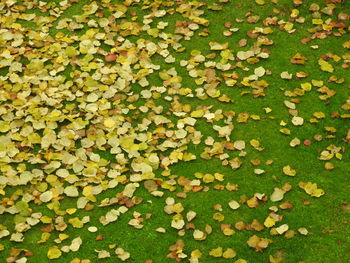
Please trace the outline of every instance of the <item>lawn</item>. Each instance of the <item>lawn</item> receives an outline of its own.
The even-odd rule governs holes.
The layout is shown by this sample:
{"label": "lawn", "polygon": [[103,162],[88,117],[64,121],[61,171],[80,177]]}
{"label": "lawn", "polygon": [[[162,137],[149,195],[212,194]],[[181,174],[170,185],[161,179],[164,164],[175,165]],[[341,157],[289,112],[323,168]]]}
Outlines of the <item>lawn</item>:
{"label": "lawn", "polygon": [[179,262],[292,263],[350,263],[350,153],[350,73],[350,0],[227,0],[207,1],[117,0],[27,1],[5,0],[0,4],[0,262],[37,263],[51,262],[92,263],[126,262],[147,263]]}

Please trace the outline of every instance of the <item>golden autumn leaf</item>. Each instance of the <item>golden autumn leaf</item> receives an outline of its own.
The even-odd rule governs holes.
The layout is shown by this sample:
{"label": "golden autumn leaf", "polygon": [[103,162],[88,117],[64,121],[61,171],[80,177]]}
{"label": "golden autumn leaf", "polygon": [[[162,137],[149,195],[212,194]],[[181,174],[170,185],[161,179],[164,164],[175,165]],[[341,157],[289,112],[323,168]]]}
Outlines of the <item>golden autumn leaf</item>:
{"label": "golden autumn leaf", "polygon": [[317,184],[316,183],[306,182],[299,182],[299,187],[303,189],[306,193],[313,197],[320,197],[325,194],[324,190],[322,189],[317,188]]}
{"label": "golden autumn leaf", "polygon": [[211,249],[209,253],[210,256],[215,257],[220,257],[224,254],[223,253],[222,247],[216,247],[218,248]]}
{"label": "golden autumn leaf", "polygon": [[50,259],[55,259],[59,258],[62,254],[62,253],[58,247],[56,246],[52,246],[54,247],[50,247],[47,253],[47,257]]}

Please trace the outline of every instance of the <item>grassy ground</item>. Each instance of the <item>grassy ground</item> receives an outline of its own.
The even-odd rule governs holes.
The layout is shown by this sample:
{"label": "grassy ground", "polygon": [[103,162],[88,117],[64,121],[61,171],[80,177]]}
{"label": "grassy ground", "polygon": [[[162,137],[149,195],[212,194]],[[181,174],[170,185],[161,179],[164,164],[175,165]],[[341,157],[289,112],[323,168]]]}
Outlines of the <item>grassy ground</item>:
{"label": "grassy ground", "polygon": [[[78,210],[72,215],[64,215],[66,222],[72,217],[90,216],[90,222],[80,229],[70,226],[63,232],[71,236],[60,244],[54,242],[60,232],[53,230],[47,242],[38,244],[46,224],[40,223],[24,233],[24,242],[11,242],[8,235],[0,240],[5,249],[0,254],[0,262],[6,262],[13,248],[26,248],[34,254],[28,258],[28,262],[49,262],[47,252],[50,247],[68,245],[73,238],[80,236],[83,241],[82,247],[76,252],[63,253],[57,262],[69,262],[75,258],[89,259],[93,262],[119,262],[109,245],[116,244],[132,254],[128,262],[143,262],[151,258],[155,262],[175,262],[167,257],[169,247],[181,238],[185,244],[184,252],[189,256],[183,262],[189,262],[191,251],[198,249],[203,253],[200,262],[233,262],[240,258],[250,262],[273,262],[269,255],[283,255],[283,262],[328,263],[341,263],[350,261],[349,209],[345,209],[349,201],[349,184],[347,178],[350,171],[349,145],[344,139],[350,126],[348,118],[331,117],[333,112],[346,113],[342,107],[350,95],[350,77],[348,69],[342,68],[345,58],[337,62],[329,60],[335,69],[333,73],[323,72],[318,64],[319,57],[331,53],[341,57],[349,54],[342,44],[349,39],[348,28],[342,36],[330,36],[324,39],[316,39],[304,45],[299,40],[312,35],[308,31],[312,26],[312,13],[308,10],[312,1],[324,8],[325,1],[317,0],[305,2],[297,8],[305,19],[304,23],[294,23],[295,32],[290,34],[272,25],[273,34],[266,35],[274,44],[266,47],[272,52],[269,57],[254,65],[242,62],[250,71],[236,70],[241,76],[238,83],[246,76],[253,74],[254,69],[261,66],[273,73],[261,77],[270,84],[265,90],[266,96],[255,98],[250,94],[242,95],[242,91],[251,91],[250,87],[227,87],[222,81],[217,88],[232,99],[234,103],[224,103],[210,97],[204,100],[178,95],[180,103],[192,105],[192,112],[198,105],[212,106],[211,112],[218,110],[259,115],[261,120],[249,119],[248,123],[238,123],[235,116],[233,122],[234,128],[229,141],[242,140],[246,142],[246,157],[241,157],[242,167],[236,170],[223,166],[218,158],[204,160],[200,156],[204,149],[204,141],[209,135],[219,142],[226,139],[218,137],[213,125],[225,126],[223,120],[210,123],[200,118],[194,128],[204,135],[200,144],[188,143],[186,152],[193,153],[198,158],[189,162],[181,161],[171,166],[171,174],[194,180],[196,172],[207,173],[221,173],[225,175],[225,181],[208,184],[210,191],[188,192],[184,199],[175,196],[183,189],[178,184],[175,191],[161,189],[164,193],[163,197],[153,197],[143,186],[142,182],[134,195],[144,198],[141,203],[131,208],[115,222],[102,226],[98,219],[112,208],[96,206],[105,198],[110,198],[123,190],[123,184],[98,194],[93,211]],[[235,55],[240,50],[248,50],[256,40],[248,38],[247,32],[257,27],[263,27],[261,21],[270,16],[277,16],[279,21],[287,21],[294,6],[292,0],[279,0],[276,5],[267,0],[265,5],[257,5],[253,0],[218,2],[223,7],[221,11],[210,10],[207,5],[199,8],[205,12],[201,17],[208,19],[210,23],[207,27],[201,26],[190,40],[179,40],[186,50],[177,53],[169,47],[170,52],[176,59],[174,63],[166,63],[160,55],[151,56],[152,62],[160,65],[160,70],[174,68],[183,79],[181,85],[193,91],[199,87],[184,67],[180,65],[180,60],[190,60],[192,50],[200,50],[203,55],[221,52],[210,50],[209,41],[227,42]],[[261,231],[247,230],[237,231],[233,236],[225,236],[220,229],[221,223],[232,224],[242,221],[248,225],[255,219],[262,223],[270,213],[269,207],[280,204],[287,200],[294,204],[291,209],[277,211],[284,219],[275,225],[287,224],[295,233],[295,237],[287,238],[283,235],[272,236],[267,228]],[[164,212],[166,197],[173,197],[185,207],[184,215],[191,209],[198,214],[194,220],[195,228],[203,230],[208,223],[213,229],[204,241],[194,240],[191,229],[185,231],[185,236],[179,236],[178,231],[171,227],[172,216]],[[292,99],[285,96],[285,91],[300,87],[300,83],[322,80],[330,89],[336,90],[336,95],[326,100],[321,100],[316,86],[299,98],[298,115],[304,118],[304,123],[301,127],[291,124],[291,116],[283,102]],[[255,208],[250,208],[242,202],[241,207],[233,212],[228,205],[229,200],[244,200],[246,195],[249,199],[256,193],[265,193],[269,198],[275,187],[282,187],[287,181],[293,186],[292,190],[285,195],[283,201],[275,203],[268,200]],[[49,27],[50,36],[54,37],[60,32],[71,36],[84,34],[89,27],[86,22],[83,29],[71,32],[55,28],[60,20],[82,14],[84,6],[91,2],[84,0],[70,5]],[[320,152],[332,144],[342,148],[342,160],[332,159],[335,168],[329,171],[324,168],[325,162],[318,159]],[[29,183],[23,186],[3,186],[2,204],[7,197],[17,202],[22,199],[20,190],[32,192],[33,186]],[[269,238],[273,241],[263,253],[256,252],[245,243],[253,235]],[[317,183],[318,187],[325,190],[325,194],[319,198],[311,197],[298,187],[300,181]],[[209,251],[216,247],[234,248],[237,253],[236,259],[216,258],[209,256]],[[169,26],[163,31],[174,33],[177,20],[189,20],[176,13],[153,20],[152,28],[160,21],[168,22]],[[127,224],[135,211],[145,214],[151,213],[153,217],[145,220],[143,229],[135,229]],[[142,25],[143,17],[151,11],[141,9],[142,3],[128,7],[127,20],[131,19],[130,12],[134,11],[138,14],[136,21]],[[321,15],[323,19],[331,18],[336,21],[338,12],[350,13],[350,2],[345,0],[343,4],[336,4],[334,16]],[[0,223],[8,228],[10,232],[14,232],[14,215],[6,213],[0,215]],[[47,208],[46,204],[37,205],[30,201],[32,210],[51,217],[56,216],[54,211]],[[225,184],[230,183],[238,184],[239,191],[214,190],[215,183]],[[77,198],[65,198],[60,201],[60,210],[76,207]],[[213,220],[214,204],[222,204],[224,220],[220,222]],[[151,86],[162,86],[163,82],[156,71],[146,77]],[[297,53],[301,53],[308,59],[304,66],[292,64],[289,60]],[[132,43],[142,38],[156,42],[161,40],[141,31],[140,35],[127,37]],[[163,115],[172,109],[164,94],[153,102],[164,107]],[[17,19],[17,23],[36,31],[44,30],[37,23]],[[107,150],[98,150],[96,146],[91,146],[103,159],[115,161],[115,156]],[[225,21],[240,29],[228,37],[223,35]],[[282,168],[288,164],[298,172],[294,178],[283,174]],[[249,11],[261,17],[257,23],[247,23],[245,15]],[[260,141],[265,150],[259,152],[248,144],[253,138]],[[322,112],[327,116],[316,123],[310,123],[313,112]],[[113,255],[109,258],[98,259],[96,250],[108,250]],[[25,11],[40,16],[50,16],[50,12],[43,12],[34,7]],[[281,121],[286,122],[291,132],[289,136],[281,133]],[[139,107],[147,102],[144,98],[134,102],[121,101],[124,105],[133,104]],[[285,71],[293,74],[293,80],[283,80],[279,74]],[[301,145],[293,148],[288,145],[295,136],[301,140]],[[327,82],[332,75],[345,79],[343,83]],[[333,138],[326,138],[330,133],[324,130],[326,126],[336,128]],[[309,74],[305,79],[296,79],[295,74],[301,70]],[[161,174],[163,169],[156,169],[154,174],[163,181],[169,179]],[[70,80],[72,67],[68,66],[62,74]],[[309,232],[307,236],[300,235],[296,229],[306,227]],[[137,95],[143,88],[137,84],[131,84],[132,89]],[[132,124],[135,128],[147,114],[141,114]],[[98,233],[89,233],[87,226],[98,226]],[[247,38],[247,47],[239,47],[238,40]],[[209,32],[208,36],[200,36],[199,31],[206,27]],[[238,156],[239,151],[226,151],[231,158]],[[261,160],[261,164],[255,167],[249,162],[255,159]],[[265,173],[261,175],[253,174],[256,168],[264,169]],[[168,116],[175,124],[179,118],[172,113]],[[165,234],[155,232],[159,226],[167,229]],[[1,67],[1,76],[8,74],[8,67]],[[156,154],[169,155],[170,151],[155,150]],[[320,142],[314,139],[314,134],[321,134],[323,138]],[[42,149],[36,151],[43,154],[54,149]],[[101,12],[108,16],[111,12],[101,7]],[[309,146],[304,145],[303,141],[308,139],[313,143]],[[41,167],[27,164],[27,170]],[[102,241],[95,241],[97,235],[103,235]],[[137,112],[131,111],[126,116],[133,117]],[[2,81],[0,87],[4,91],[6,81]],[[89,120],[91,126],[99,114]],[[274,160],[271,165],[263,164],[268,160]],[[243,23],[237,23],[236,18],[244,19]],[[110,51],[110,46],[102,45],[105,50]],[[310,45],[318,45],[319,49],[312,49]],[[271,113],[266,113],[264,108],[271,108]],[[280,14],[274,14],[273,8],[279,10]],[[14,103],[3,100],[2,105]],[[95,53],[95,59],[104,57]],[[18,1],[14,6],[27,3]],[[124,174],[129,177],[132,171],[128,171]],[[5,131],[1,136],[11,136]],[[29,63],[23,56],[22,63]],[[149,131],[156,129],[153,123]],[[102,7],[103,0],[96,3]],[[64,124],[59,123],[58,132]],[[223,73],[216,69],[217,76]],[[0,166],[7,163],[1,160]],[[80,147],[77,141],[75,148]],[[349,19],[345,22],[349,27]],[[78,41],[71,46],[77,46]]]}

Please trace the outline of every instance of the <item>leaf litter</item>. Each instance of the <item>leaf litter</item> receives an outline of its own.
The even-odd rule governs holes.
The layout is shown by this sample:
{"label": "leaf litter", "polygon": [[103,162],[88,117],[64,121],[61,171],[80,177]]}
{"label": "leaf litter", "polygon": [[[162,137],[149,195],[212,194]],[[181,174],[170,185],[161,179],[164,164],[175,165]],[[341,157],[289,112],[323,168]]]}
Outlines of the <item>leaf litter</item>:
{"label": "leaf litter", "polygon": [[[187,162],[217,160],[236,175],[247,165],[246,155],[269,152],[269,145],[257,137],[238,136],[240,127],[270,120],[280,124],[279,132],[284,136],[293,135],[293,139],[280,146],[294,148],[311,147],[325,138],[331,140],[340,135],[336,127],[323,125],[324,135],[314,134],[314,142],[307,138],[301,144],[301,129],[337,118],[341,120],[350,118],[350,101],[348,97],[338,111],[328,114],[319,109],[308,116],[299,105],[308,93],[318,92],[318,99],[328,105],[345,80],[336,73],[349,68],[349,41],[343,42],[338,54],[329,53],[320,55],[316,62],[301,51],[284,60],[301,68],[313,64],[328,76],[327,80],[314,79],[297,84],[292,90],[281,88],[284,98],[278,102],[290,116],[288,120],[275,117],[274,105],[264,106],[261,113],[232,111],[239,98],[249,95],[253,101],[268,96],[272,81],[270,76],[278,76],[288,85],[308,77],[308,73],[301,71],[292,72],[293,67],[281,68],[277,71],[258,65],[273,56],[276,43],[272,38],[276,30],[291,35],[300,30],[298,24],[308,24],[310,36],[300,39],[300,45],[306,45],[314,40],[342,36],[348,33],[349,14],[339,11],[341,1],[329,1],[322,6],[306,3],[312,17],[303,17],[302,0],[293,0],[294,8],[281,13],[277,1],[255,0],[256,6],[269,6],[276,16],[263,17],[251,11],[224,24],[222,34],[226,40],[212,39],[209,29],[214,22],[205,15],[211,12],[219,13],[232,4],[230,0],[220,0],[215,3],[174,1],[125,1],[117,5],[108,0],[81,3],[79,12],[70,18],[65,16],[66,10],[78,5],[78,1],[44,2],[33,2],[27,7],[14,1],[6,1],[0,5],[0,58],[0,102],[0,191],[1,199],[0,214],[10,216],[13,222],[0,224],[0,251],[4,250],[3,239],[10,244],[26,243],[29,230],[41,231],[39,243],[48,243],[47,260],[63,259],[66,253],[80,253],[86,243],[104,241],[101,228],[128,216],[129,231],[146,231],[152,221],[152,213],[137,212],[134,208],[146,201],[137,193],[143,188],[158,202],[166,196],[163,212],[169,216],[168,225],[154,225],[155,231],[167,235],[176,231],[179,238],[164,254],[167,258],[182,261],[199,262],[202,257],[233,259],[238,255],[234,248],[218,246],[201,251],[197,249],[190,251],[189,231],[192,239],[205,243],[207,238],[219,228],[224,236],[236,236],[236,231],[255,231],[246,242],[247,246],[261,253],[278,242],[274,235],[283,235],[287,240],[298,234],[308,236],[307,227],[301,226],[295,232],[284,220],[282,211],[293,208],[292,201],[282,201],[290,190],[305,198],[295,185],[312,197],[321,197],[327,193],[314,182],[303,182],[306,172],[284,164],[282,171],[292,183],[271,186],[272,195],[240,189],[239,185],[228,181],[229,173],[198,171],[193,176],[184,174],[180,176],[173,174],[172,167]],[[227,205],[215,204],[212,218],[198,211],[188,210],[185,202],[188,195],[213,191],[240,191],[241,197],[225,200],[232,213],[238,214],[270,204],[263,224],[254,218],[250,224],[240,221],[231,224],[227,223]],[[350,141],[348,133],[341,142],[335,140],[314,157],[324,162],[324,169],[329,172],[337,167],[330,160],[342,161],[346,146]],[[122,261],[137,257],[115,243],[94,250],[95,259],[74,258],[71,262],[89,263],[97,259],[116,258]],[[37,256],[36,248],[18,249],[12,247],[8,256],[1,255],[8,262],[23,262],[35,260]],[[263,161],[256,159],[250,161],[257,181],[269,174],[269,166],[279,159],[276,155],[274,160]],[[72,228],[96,234],[95,240],[66,234]],[[196,46],[197,50],[187,50],[187,43],[199,36],[206,44]],[[256,26],[237,41],[232,41],[243,29],[242,23]],[[282,262],[284,255],[269,255],[269,262]],[[95,211],[103,211],[97,222],[90,222]],[[191,152],[192,145],[203,147],[200,153]],[[202,228],[195,224],[204,217],[207,223]],[[71,200],[72,207],[64,208],[64,200]],[[174,21],[168,18],[176,15],[182,19]],[[207,125],[209,132],[202,130],[202,123]],[[248,262],[240,257],[234,263]],[[262,232],[270,237],[259,237]],[[310,45],[316,51],[319,45]],[[155,77],[161,81],[154,85]],[[186,81],[193,80],[191,87]],[[235,3],[239,8],[244,3]]]}

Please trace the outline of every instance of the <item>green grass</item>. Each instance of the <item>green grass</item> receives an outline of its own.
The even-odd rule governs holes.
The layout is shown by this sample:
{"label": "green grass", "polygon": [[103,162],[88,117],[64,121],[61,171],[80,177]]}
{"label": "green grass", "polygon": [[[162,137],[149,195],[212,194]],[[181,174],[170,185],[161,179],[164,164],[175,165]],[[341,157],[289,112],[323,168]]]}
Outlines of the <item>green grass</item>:
{"label": "green grass", "polygon": [[[182,191],[180,186],[173,192],[164,190],[164,196],[158,199],[149,194],[142,184],[135,194],[143,198],[143,202],[132,208],[115,222],[104,227],[99,222],[99,218],[112,208],[96,207],[102,199],[113,197],[124,189],[122,185],[97,195],[97,201],[92,211],[79,210],[72,216],[64,215],[65,221],[72,217],[90,216],[90,222],[81,229],[75,229],[70,224],[64,232],[70,237],[57,246],[69,245],[73,238],[80,236],[84,243],[78,252],[64,253],[56,262],[69,262],[74,258],[89,259],[93,262],[118,262],[113,249],[107,248],[111,244],[116,244],[130,252],[131,257],[128,262],[143,262],[150,258],[155,263],[176,261],[166,258],[169,246],[181,238],[185,244],[184,252],[189,256],[183,262],[189,262],[190,252],[198,248],[203,254],[199,262],[234,262],[234,260],[217,259],[209,256],[209,250],[220,246],[224,248],[233,247],[237,252],[236,259],[241,258],[250,263],[269,262],[269,256],[283,250],[285,263],[301,262],[310,263],[344,263],[350,261],[349,211],[343,209],[342,203],[349,202],[349,185],[347,177],[350,171],[349,145],[343,141],[349,127],[349,120],[329,117],[332,112],[346,113],[341,108],[350,95],[350,76],[347,70],[340,67],[342,62],[330,62],[336,67],[333,74],[321,71],[317,61],[320,56],[331,53],[341,56],[349,52],[341,46],[350,37],[348,32],[340,37],[331,36],[322,40],[313,40],[305,46],[299,40],[310,35],[311,15],[308,9],[311,2],[318,2],[323,8],[325,0],[306,1],[298,8],[307,21],[302,24],[294,23],[295,31],[292,35],[271,26],[274,32],[267,37],[275,42],[272,46],[265,46],[272,52],[269,58],[253,65],[243,62],[250,70],[246,72],[237,69],[242,78],[253,73],[254,68],[261,66],[271,71],[272,75],[261,77],[269,83],[265,97],[254,99],[250,93],[241,97],[241,92],[252,88],[227,87],[223,83],[218,86],[219,90],[233,99],[235,103],[222,103],[212,97],[205,100],[177,95],[181,103],[192,105],[192,110],[201,105],[212,106],[211,113],[221,108],[223,112],[231,110],[237,114],[244,112],[261,116],[261,121],[250,120],[247,124],[238,123],[235,116],[233,123],[234,129],[230,137],[231,141],[242,140],[246,142],[246,156],[241,158],[243,162],[241,169],[233,170],[228,166],[222,166],[219,159],[203,160],[200,156],[204,149],[204,139],[210,135],[217,141],[225,140],[218,137],[213,125],[224,125],[223,121],[208,123],[199,118],[195,127],[204,136],[200,145],[189,143],[187,151],[196,155],[196,161],[180,162],[171,166],[171,174],[195,180],[194,172],[211,173],[221,173],[225,175],[224,185],[229,182],[239,184],[239,191],[216,191],[211,183],[209,192],[188,193],[185,199],[176,198],[176,193]],[[185,68],[180,66],[180,59],[188,60],[192,50],[200,50],[203,55],[216,52],[218,62],[219,52],[211,51],[208,43],[212,41],[227,42],[234,53],[240,50],[248,50],[255,40],[247,37],[246,32],[262,25],[261,21],[270,15],[287,20],[293,5],[291,0],[279,0],[277,4],[256,5],[253,0],[242,0],[221,4],[224,10],[218,11],[208,10],[206,6],[200,8],[206,12],[202,16],[210,21],[208,37],[198,36],[198,30],[191,39],[179,41],[186,49],[181,54],[168,49],[176,59],[175,63],[167,64],[159,54],[152,57],[152,63],[160,65],[161,70],[174,67],[182,79],[182,87],[194,90],[198,87]],[[238,200],[244,195],[250,198],[256,193],[272,194],[274,187],[280,187],[289,181],[294,188],[284,196],[283,201],[289,200],[294,204],[290,210],[278,210],[284,219],[276,225],[287,223],[293,231],[305,226],[309,231],[308,237],[297,234],[291,239],[280,236],[270,236],[268,228],[260,232],[246,230],[238,231],[231,237],[224,236],[220,229],[220,223],[234,224],[240,220],[249,225],[254,218],[263,223],[269,212],[269,207],[276,204],[270,201],[254,209],[243,205],[235,212],[226,205],[231,199]],[[54,230],[45,244],[37,244],[45,225],[41,223],[26,232],[22,243],[11,242],[8,237],[0,239],[5,248],[0,254],[0,262],[6,262],[12,248],[24,248],[33,252],[33,256],[28,258],[28,262],[49,262],[46,251],[54,244],[59,232]],[[193,222],[197,229],[203,230],[206,224],[212,225],[213,231],[204,241],[193,240],[192,230],[186,230],[185,236],[179,236],[176,230],[170,227],[172,216],[163,211],[166,197],[173,197],[185,207],[184,215],[190,210],[196,211],[197,215]],[[314,80],[322,80],[330,88],[336,90],[336,95],[326,101],[320,100],[316,87],[299,98],[301,102],[297,106],[299,114],[306,122],[299,128],[291,124],[291,117],[282,101],[290,99],[284,95],[284,90],[292,90],[304,82]],[[88,28],[86,23],[83,29],[72,32],[55,28],[60,19],[82,15],[84,5],[91,2],[83,0],[73,4],[63,12],[57,20],[52,22],[49,32],[53,37],[59,32],[72,36],[81,36]],[[331,144],[344,147],[343,160],[331,159],[336,168],[330,172],[325,170],[323,161],[318,160],[319,152]],[[245,244],[249,237],[255,235],[270,238],[274,241],[263,253],[256,252]],[[314,182],[327,193],[320,198],[312,198],[297,186],[300,181]],[[145,220],[143,228],[138,230],[128,225],[134,211],[144,214],[152,213],[152,217]],[[189,20],[176,13],[154,20],[151,27],[161,20],[170,24],[164,31],[174,33],[176,20]],[[324,139],[318,143],[312,138],[316,133],[327,137],[324,126],[332,126],[338,129],[333,139]],[[243,19],[248,10],[261,17],[257,24],[235,22],[236,17]],[[14,215],[1,214],[0,224],[6,225],[12,234],[14,227]],[[309,148],[302,144],[294,149],[288,145],[293,137],[313,140]],[[14,197],[16,190],[32,191],[34,186],[5,187],[5,197]],[[56,214],[44,205],[36,205],[31,202],[30,207],[36,212],[52,217]],[[213,221],[214,204],[223,204],[224,222]],[[224,22],[231,22],[240,30],[229,37],[223,36]],[[291,64],[290,59],[298,52],[307,57],[308,61],[303,66]],[[77,198],[66,198],[60,201],[60,210],[76,207]],[[141,8],[142,4],[135,4],[128,9],[137,12],[137,21],[142,24],[142,16],[150,12]],[[151,86],[162,86],[162,81],[156,71],[147,77]],[[296,177],[288,177],[281,172],[284,165],[289,165],[298,171]],[[323,111],[327,117],[314,124],[308,121],[316,111]],[[113,163],[116,156],[95,147],[94,152]],[[172,107],[162,94],[160,99],[154,100],[154,104],[163,106],[165,112]],[[259,153],[248,144],[251,139],[258,139],[265,149]],[[337,4],[336,12],[350,13],[350,3],[346,0],[342,5]],[[289,137],[281,134],[279,122],[284,120],[292,133]],[[107,259],[98,259],[95,250],[110,250],[112,257]],[[127,37],[132,43],[141,38],[159,42],[143,31],[140,36]],[[343,84],[326,83],[331,74],[345,79]],[[306,71],[309,75],[306,79],[296,80],[294,76],[297,71]],[[293,80],[282,80],[279,75],[285,70],[293,74]],[[35,23],[17,20],[25,27],[41,30]],[[49,12],[41,12],[35,8],[26,12],[48,17]],[[146,100],[140,99],[134,103],[122,101],[124,105],[133,104],[138,107],[145,104]],[[244,37],[248,39],[247,47],[240,48],[237,42]],[[99,228],[98,232],[90,233],[86,228],[92,224]],[[272,14],[273,7],[285,12],[286,16]],[[249,162],[253,159],[261,159],[261,165],[254,167]],[[136,94],[143,89],[139,84],[133,84],[132,89]],[[255,168],[265,169],[266,174],[254,175]],[[140,118],[132,124],[135,128],[147,114],[140,114]],[[167,229],[166,233],[162,234],[155,231],[159,226]],[[160,169],[155,172],[157,177],[166,180]],[[62,73],[70,80],[70,67]],[[176,125],[178,116],[167,116]],[[235,151],[226,151],[233,158],[239,154]],[[8,68],[0,68],[1,75],[7,74]],[[269,159],[275,161],[270,166],[263,165]],[[104,236],[102,241],[95,241],[97,234]],[[265,114],[265,107],[272,108],[272,113]],[[320,48],[315,50],[309,46],[318,44]],[[238,2],[244,3],[241,8],[235,7]],[[170,151],[158,152],[168,156]],[[107,16],[110,10],[101,9]],[[128,116],[133,116],[136,112],[131,110]],[[310,205],[304,205],[303,201],[309,201]],[[104,58],[96,53],[95,58]],[[105,50],[110,48],[106,45],[102,45]],[[152,123],[151,132],[156,127]],[[4,88],[0,82],[0,90]],[[39,149],[40,154],[46,152]],[[97,3],[102,6],[103,1]]]}

